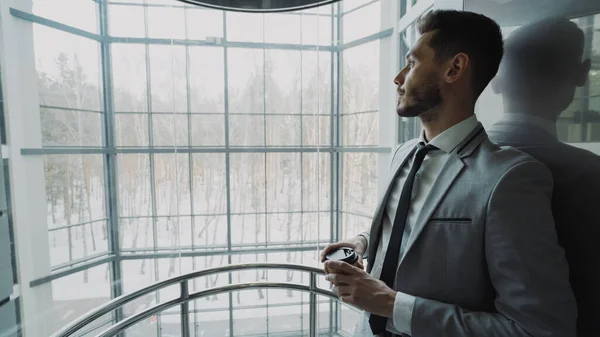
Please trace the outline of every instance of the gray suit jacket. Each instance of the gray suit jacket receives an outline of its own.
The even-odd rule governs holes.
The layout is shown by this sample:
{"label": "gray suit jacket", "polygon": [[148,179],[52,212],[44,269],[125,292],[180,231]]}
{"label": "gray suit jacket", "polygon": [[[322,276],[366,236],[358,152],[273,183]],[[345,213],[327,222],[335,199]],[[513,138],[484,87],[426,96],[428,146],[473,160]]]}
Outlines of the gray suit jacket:
{"label": "gray suit jacket", "polygon": [[489,131],[491,140],[501,145],[510,145],[530,155],[546,165],[553,175],[554,189],[552,196],[552,207],[559,243],[564,247],[570,271],[570,280],[577,301],[578,311],[577,328],[579,336],[597,336],[600,332],[600,251],[598,245],[600,238],[600,220],[598,215],[600,186],[600,157],[588,151],[562,143],[537,126],[507,121],[503,121],[494,125]]}
{"label": "gray suit jacket", "polygon": [[[568,278],[568,269],[563,250],[558,244],[550,204],[552,179],[547,167],[525,154],[510,148],[501,148],[489,141],[483,128],[480,124],[452,153],[434,184],[425,204],[416,221],[414,230],[417,235],[408,241],[405,254],[400,262],[396,275],[395,290],[416,296],[411,325],[412,337],[462,337],[467,336],[490,337],[550,336],[575,337],[576,306]],[[401,144],[393,156],[389,186],[376,211],[372,225],[368,268],[369,272],[375,258],[385,206],[396,176],[414,150],[417,139]]]}

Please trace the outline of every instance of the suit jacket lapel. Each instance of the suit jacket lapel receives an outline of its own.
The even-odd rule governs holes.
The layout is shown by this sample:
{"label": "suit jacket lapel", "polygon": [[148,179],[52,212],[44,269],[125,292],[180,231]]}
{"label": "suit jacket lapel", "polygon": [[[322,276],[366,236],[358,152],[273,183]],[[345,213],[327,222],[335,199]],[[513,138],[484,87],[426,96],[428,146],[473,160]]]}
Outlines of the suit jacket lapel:
{"label": "suit jacket lapel", "polygon": [[405,251],[400,262],[402,261],[412,247],[436,208],[463,168],[464,164],[460,158],[454,153],[451,153],[439,175],[436,179],[425,201],[424,205],[419,214],[409,237]]}
{"label": "suit jacket lapel", "polygon": [[369,257],[368,272],[370,272],[374,263],[381,236],[382,221],[383,219],[385,209],[391,192],[395,184],[396,179],[409,158],[411,158],[415,150],[414,144],[407,144],[406,148],[399,149],[395,156],[394,156],[390,171],[392,173],[388,179],[386,191],[378,205],[373,218],[370,233],[371,240],[368,247],[369,253]]}
{"label": "suit jacket lapel", "polygon": [[423,207],[418,215],[411,234],[408,240],[404,253],[400,262],[401,263],[415,243],[421,233],[435,210],[460,173],[463,169],[465,165],[463,159],[471,154],[481,143],[487,136],[480,123],[464,140],[450,154],[440,173],[436,179],[426,199]]}

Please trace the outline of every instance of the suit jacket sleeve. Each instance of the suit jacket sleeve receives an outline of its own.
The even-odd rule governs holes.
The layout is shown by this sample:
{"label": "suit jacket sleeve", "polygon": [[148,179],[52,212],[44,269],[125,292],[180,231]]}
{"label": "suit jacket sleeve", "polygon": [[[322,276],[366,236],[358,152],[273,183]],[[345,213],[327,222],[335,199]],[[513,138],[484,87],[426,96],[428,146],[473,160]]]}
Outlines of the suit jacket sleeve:
{"label": "suit jacket sleeve", "polygon": [[552,178],[548,169],[537,161],[525,161],[514,166],[506,172],[496,185],[488,202],[485,233],[485,255],[492,284],[496,291],[495,312],[475,312],[455,305],[422,298],[416,298],[411,324],[413,337],[432,337],[436,336],[459,337],[469,336],[486,337],[539,337],[576,337],[576,306],[568,278],[568,268],[563,251],[558,244],[551,209]]}

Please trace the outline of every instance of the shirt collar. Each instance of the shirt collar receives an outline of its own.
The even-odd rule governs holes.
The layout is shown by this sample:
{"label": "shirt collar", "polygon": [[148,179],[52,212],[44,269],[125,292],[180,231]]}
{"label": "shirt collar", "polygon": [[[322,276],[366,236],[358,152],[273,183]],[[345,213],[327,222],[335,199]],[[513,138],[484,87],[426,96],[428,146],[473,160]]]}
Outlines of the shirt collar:
{"label": "shirt collar", "polygon": [[452,126],[431,140],[429,143],[425,141],[425,131],[421,131],[420,141],[426,144],[430,144],[447,153],[451,152],[478,126],[479,122],[476,116],[474,115]]}
{"label": "shirt collar", "polygon": [[511,123],[524,124],[536,126],[540,128],[550,134],[553,138],[557,139],[557,134],[556,127],[555,123],[547,119],[537,116],[519,113],[504,113],[501,119],[504,121]]}

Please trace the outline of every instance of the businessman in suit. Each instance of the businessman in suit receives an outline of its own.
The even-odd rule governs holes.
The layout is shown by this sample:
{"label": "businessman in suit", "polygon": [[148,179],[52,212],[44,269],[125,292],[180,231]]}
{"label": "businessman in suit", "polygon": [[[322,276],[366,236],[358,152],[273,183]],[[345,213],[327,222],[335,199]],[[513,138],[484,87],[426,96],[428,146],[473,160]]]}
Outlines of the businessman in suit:
{"label": "businessman in suit", "polygon": [[598,217],[598,194],[600,190],[600,157],[591,152],[562,143],[557,138],[556,125],[558,117],[573,101],[576,87],[585,85],[591,63],[589,59],[583,60],[584,42],[584,33],[575,23],[563,18],[550,18],[518,29],[505,41],[505,55],[496,78],[492,82],[492,89],[502,95],[505,112],[501,119],[488,130],[491,140],[502,145],[511,145],[531,155],[546,165],[552,173],[554,184],[552,207],[559,243],[563,246],[569,266],[571,284],[577,301],[578,311],[577,329],[579,336],[597,336],[600,332],[600,249],[596,248],[600,240],[600,221]]}
{"label": "businessman in suit", "polygon": [[417,22],[420,37],[407,55],[407,65],[394,79],[398,92],[397,114],[406,117],[419,117],[423,123],[421,137],[402,144],[395,150],[391,163],[388,187],[379,203],[369,231],[327,247],[322,254],[342,246],[351,246],[368,261],[367,270],[337,261],[325,261],[326,277],[341,300],[363,310],[365,315],[356,328],[355,336],[476,337],[575,336],[576,306],[568,278],[568,269],[563,250],[558,244],[550,205],[552,178],[548,169],[530,156],[511,148],[501,148],[489,141],[486,133],[474,114],[474,106],[478,97],[497,72],[503,51],[502,35],[499,26],[487,17],[469,12],[436,10],[428,13]]}

